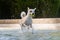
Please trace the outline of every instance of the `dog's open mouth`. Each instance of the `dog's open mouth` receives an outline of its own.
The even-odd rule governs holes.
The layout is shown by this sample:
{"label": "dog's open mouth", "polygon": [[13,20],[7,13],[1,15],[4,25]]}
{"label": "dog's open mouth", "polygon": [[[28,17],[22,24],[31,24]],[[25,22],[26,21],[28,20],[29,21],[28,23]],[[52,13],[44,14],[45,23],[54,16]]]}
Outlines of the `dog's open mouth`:
{"label": "dog's open mouth", "polygon": [[36,15],[34,14],[30,14],[30,16],[34,17]]}
{"label": "dog's open mouth", "polygon": [[32,16],[33,17],[36,15],[33,13]]}

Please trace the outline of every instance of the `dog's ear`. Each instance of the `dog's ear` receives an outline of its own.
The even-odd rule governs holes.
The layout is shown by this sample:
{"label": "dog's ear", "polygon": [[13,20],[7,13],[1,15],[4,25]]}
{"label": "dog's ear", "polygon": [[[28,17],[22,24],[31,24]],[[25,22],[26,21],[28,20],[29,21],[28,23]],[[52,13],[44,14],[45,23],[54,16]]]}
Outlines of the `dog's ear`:
{"label": "dog's ear", "polygon": [[35,10],[37,9],[35,8],[34,8]]}
{"label": "dog's ear", "polygon": [[28,8],[29,10],[29,7]]}

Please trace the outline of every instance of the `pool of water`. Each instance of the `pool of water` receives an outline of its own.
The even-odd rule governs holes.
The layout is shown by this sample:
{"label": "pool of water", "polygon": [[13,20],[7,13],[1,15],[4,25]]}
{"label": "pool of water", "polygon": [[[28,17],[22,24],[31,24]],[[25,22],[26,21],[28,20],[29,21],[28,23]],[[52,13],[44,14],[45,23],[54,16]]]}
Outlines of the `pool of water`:
{"label": "pool of water", "polygon": [[38,30],[36,31],[35,29],[33,35],[32,32],[26,31],[28,32],[22,32],[21,30],[17,29],[15,30],[0,30],[0,40],[60,40],[60,30]]}

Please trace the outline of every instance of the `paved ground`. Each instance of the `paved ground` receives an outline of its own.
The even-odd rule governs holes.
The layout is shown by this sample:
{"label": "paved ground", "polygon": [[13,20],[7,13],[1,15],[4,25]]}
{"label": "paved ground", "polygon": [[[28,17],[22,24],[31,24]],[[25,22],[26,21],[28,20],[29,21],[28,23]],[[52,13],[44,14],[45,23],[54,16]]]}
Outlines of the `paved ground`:
{"label": "paved ground", "polygon": [[[33,29],[36,30],[60,30],[60,23],[58,24],[33,24]],[[18,24],[0,24],[0,28],[1,30],[4,29],[10,29],[8,30],[15,29],[21,29],[21,26]]]}
{"label": "paved ground", "polygon": [[[60,23],[60,18],[38,18],[36,19],[32,19],[33,21],[33,23],[39,23],[37,24],[46,23]],[[0,24],[16,24],[19,23],[17,24],[21,23],[21,19],[3,19],[5,20],[1,19],[0,22]]]}
{"label": "paved ground", "polygon": [[[46,29],[50,30],[48,29],[53,30],[60,30],[60,18],[41,18],[39,19],[32,19],[33,21],[33,25],[34,29],[38,30],[36,29],[43,30],[41,29],[45,30],[43,29],[47,30]],[[21,19],[6,19],[2,20],[1,18],[0,23],[0,29],[17,29],[21,28],[19,24],[21,23]]]}

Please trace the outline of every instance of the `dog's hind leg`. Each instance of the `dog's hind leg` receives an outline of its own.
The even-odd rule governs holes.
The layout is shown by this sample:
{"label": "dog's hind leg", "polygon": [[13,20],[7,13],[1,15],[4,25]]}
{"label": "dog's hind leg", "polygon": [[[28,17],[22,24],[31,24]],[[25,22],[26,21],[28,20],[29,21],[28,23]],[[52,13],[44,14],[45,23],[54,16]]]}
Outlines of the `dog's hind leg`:
{"label": "dog's hind leg", "polygon": [[24,25],[22,23],[21,26],[21,30],[23,30]]}

